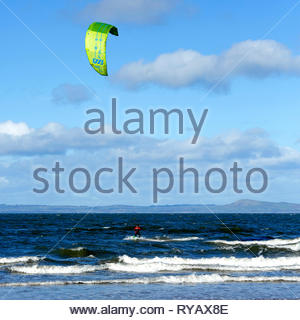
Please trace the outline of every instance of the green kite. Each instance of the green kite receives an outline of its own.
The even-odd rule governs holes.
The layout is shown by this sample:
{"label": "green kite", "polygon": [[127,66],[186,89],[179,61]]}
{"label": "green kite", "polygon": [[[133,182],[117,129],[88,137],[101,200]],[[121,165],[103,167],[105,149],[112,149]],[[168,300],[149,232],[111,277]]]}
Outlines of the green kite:
{"label": "green kite", "polygon": [[108,33],[114,34],[112,35],[118,36],[118,30],[116,27],[106,23],[94,22],[89,27],[86,34],[85,41],[85,46],[87,55],[90,63],[93,68],[100,74],[104,76],[108,75],[107,71],[106,54],[106,42]]}

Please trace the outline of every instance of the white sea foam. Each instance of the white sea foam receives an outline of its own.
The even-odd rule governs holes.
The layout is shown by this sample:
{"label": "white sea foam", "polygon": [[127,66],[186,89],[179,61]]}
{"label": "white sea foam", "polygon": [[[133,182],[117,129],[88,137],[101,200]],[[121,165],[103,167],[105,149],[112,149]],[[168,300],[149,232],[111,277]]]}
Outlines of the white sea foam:
{"label": "white sea foam", "polygon": [[270,248],[274,248],[285,249],[293,251],[300,251],[300,238],[296,238],[292,239],[275,239],[265,240],[243,241],[235,241],[217,240],[213,240],[208,242],[214,243],[218,245],[233,246],[251,246],[256,245],[261,246],[265,246]]}
{"label": "white sea foam", "polygon": [[132,236],[128,236],[123,239],[124,240],[140,241],[153,242],[176,242],[191,241],[200,239],[200,238],[195,236],[191,237],[172,238],[162,237],[153,238],[139,237]]}
{"label": "white sea foam", "polygon": [[10,264],[19,263],[34,262],[39,260],[42,259],[36,256],[23,256],[21,257],[4,257],[0,258],[0,264]]}
{"label": "white sea foam", "polygon": [[66,281],[55,281],[33,282],[0,283],[0,287],[21,286],[35,286],[78,285],[94,285],[117,284],[153,284],[157,283],[180,284],[214,283],[235,282],[300,282],[300,277],[294,276],[251,276],[253,277],[245,276],[238,276],[238,277],[215,274],[200,275],[194,274],[189,275],[171,276],[148,277],[125,279],[97,280],[86,280],[82,281],[78,280]]}
{"label": "white sea foam", "polygon": [[9,268],[9,271],[18,273],[31,274],[78,274],[90,272],[94,272],[103,269],[103,266],[99,265],[93,266],[95,265],[84,265],[62,266],[54,266],[34,265],[32,266],[13,266]]}
{"label": "white sea foam", "polygon": [[194,259],[180,258],[181,257],[146,258],[142,259],[131,257],[125,255],[120,257],[118,262],[104,264],[104,267],[109,270],[119,272],[142,273],[154,273],[163,271],[168,272],[202,270],[227,271],[267,271],[290,270],[300,270],[300,257],[279,257],[275,258],[253,257],[255,258],[218,257]]}

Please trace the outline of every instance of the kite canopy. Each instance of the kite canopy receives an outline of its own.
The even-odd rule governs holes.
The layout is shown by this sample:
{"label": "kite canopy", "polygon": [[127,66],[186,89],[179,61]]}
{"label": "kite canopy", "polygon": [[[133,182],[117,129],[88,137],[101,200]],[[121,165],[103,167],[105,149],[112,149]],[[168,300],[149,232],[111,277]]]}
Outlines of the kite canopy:
{"label": "kite canopy", "polygon": [[109,24],[98,22],[93,22],[89,27],[86,34],[85,41],[85,46],[87,55],[90,63],[93,68],[100,74],[104,76],[108,75],[107,71],[106,56],[106,42],[108,33],[114,34],[112,35],[118,36],[118,30],[116,27]]}

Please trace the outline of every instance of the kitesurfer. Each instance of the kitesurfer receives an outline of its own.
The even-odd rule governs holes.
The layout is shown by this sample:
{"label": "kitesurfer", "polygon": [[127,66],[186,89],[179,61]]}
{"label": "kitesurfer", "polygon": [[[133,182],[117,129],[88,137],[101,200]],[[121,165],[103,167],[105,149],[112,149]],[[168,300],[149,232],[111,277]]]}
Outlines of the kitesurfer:
{"label": "kitesurfer", "polygon": [[141,237],[140,230],[141,232],[141,228],[139,224],[137,224],[134,229],[135,235],[137,237]]}

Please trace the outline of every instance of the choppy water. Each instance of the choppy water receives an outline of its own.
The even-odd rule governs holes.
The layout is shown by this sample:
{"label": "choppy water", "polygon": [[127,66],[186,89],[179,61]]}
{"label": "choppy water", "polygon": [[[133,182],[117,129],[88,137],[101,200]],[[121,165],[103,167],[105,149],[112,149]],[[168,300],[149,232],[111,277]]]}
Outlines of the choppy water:
{"label": "choppy water", "polygon": [[[1,214],[0,222],[0,299],[300,299],[300,215],[294,214],[226,214],[218,215],[222,222],[212,214],[122,214],[88,215],[80,222],[84,215],[74,214],[48,215],[44,214]],[[141,239],[132,238],[132,229],[138,222],[143,228]]]}

